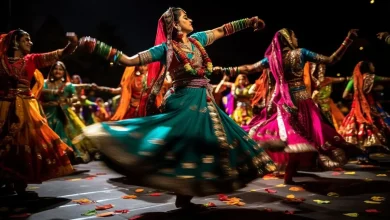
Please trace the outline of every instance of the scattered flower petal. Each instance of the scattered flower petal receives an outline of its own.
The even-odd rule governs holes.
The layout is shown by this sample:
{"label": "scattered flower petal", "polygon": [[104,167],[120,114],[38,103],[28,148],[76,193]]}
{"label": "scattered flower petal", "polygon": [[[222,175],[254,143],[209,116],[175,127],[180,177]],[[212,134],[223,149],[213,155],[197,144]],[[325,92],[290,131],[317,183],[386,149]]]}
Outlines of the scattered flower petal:
{"label": "scattered flower petal", "polygon": [[286,209],[285,214],[289,214],[290,215],[294,214],[294,211],[291,211],[287,210]]}
{"label": "scattered flower petal", "polygon": [[217,206],[213,203],[211,202],[207,202],[209,203],[204,204],[204,206],[209,207],[215,207]]}
{"label": "scattered flower petal", "polygon": [[161,196],[161,193],[156,192],[154,193],[148,194],[151,196]]}
{"label": "scattered flower petal", "polygon": [[272,193],[276,193],[278,191],[270,189],[266,188],[268,189],[265,189],[265,191],[272,194]]}
{"label": "scattered flower petal", "polygon": [[365,178],[364,181],[368,182],[373,181],[373,180],[369,178]]}
{"label": "scattered flower petal", "polygon": [[84,198],[75,200],[72,201],[81,205],[89,204],[94,203],[96,202],[91,200]]}
{"label": "scattered flower petal", "polygon": [[135,195],[125,195],[121,197],[123,198],[121,199],[135,199],[138,197]]}
{"label": "scattered flower petal", "polygon": [[357,173],[353,171],[350,172],[344,172],[345,175],[355,175]]}
{"label": "scattered flower petal", "polygon": [[285,197],[291,199],[295,198],[296,197],[292,194],[290,194]]}
{"label": "scattered flower petal", "polygon": [[330,175],[334,176],[338,176],[342,174],[339,172],[332,172],[333,173]]}
{"label": "scattered flower petal", "polygon": [[318,204],[330,204],[330,201],[326,200],[312,200]]}
{"label": "scattered flower petal", "polygon": [[281,188],[282,187],[286,187],[286,185],[284,184],[280,184],[276,185],[276,187]]}
{"label": "scattered flower petal", "polygon": [[382,177],[386,177],[388,175],[386,174],[378,174],[375,176]]}
{"label": "scattered flower petal", "polygon": [[387,200],[383,197],[379,196],[374,196],[370,198],[372,199],[371,200],[379,202]]}
{"label": "scattered flower petal", "polygon": [[289,190],[292,191],[298,192],[299,191],[303,191],[305,190],[301,187],[290,187]]}
{"label": "scattered flower petal", "polygon": [[97,211],[95,210],[90,210],[86,211],[86,212],[81,215],[83,216],[93,216],[97,214]]}
{"label": "scattered flower petal", "polygon": [[107,205],[100,206],[96,206],[95,210],[105,210],[115,207],[111,204],[107,204]]}
{"label": "scattered flower petal", "polygon": [[256,192],[257,190],[256,189],[252,189],[252,190],[249,191],[251,192]]}
{"label": "scattered flower petal", "polygon": [[135,192],[138,193],[144,192],[144,189],[140,188],[138,189],[136,189]]}
{"label": "scattered flower petal", "polygon": [[357,217],[360,215],[357,213],[344,213],[345,216],[353,217]]}
{"label": "scattered flower petal", "polygon": [[218,194],[218,197],[220,201],[227,201],[229,199],[227,195],[223,194]]}
{"label": "scattered flower petal", "polygon": [[229,198],[227,201],[223,201],[228,205],[244,206],[246,204],[240,200],[242,199],[235,197],[231,197],[233,198]]}
{"label": "scattered flower petal", "polygon": [[303,202],[306,200],[303,198],[286,198],[282,201],[289,203],[298,203],[298,204]]}

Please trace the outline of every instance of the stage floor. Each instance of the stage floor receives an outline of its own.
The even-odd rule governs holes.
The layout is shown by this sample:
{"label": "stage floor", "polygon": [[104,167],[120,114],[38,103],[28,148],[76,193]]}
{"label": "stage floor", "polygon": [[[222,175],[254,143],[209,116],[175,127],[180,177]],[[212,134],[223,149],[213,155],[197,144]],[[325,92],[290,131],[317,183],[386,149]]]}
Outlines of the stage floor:
{"label": "stage floor", "polygon": [[[201,219],[226,220],[235,219],[244,220],[272,218],[277,219],[349,219],[357,217],[356,219],[390,219],[390,167],[388,163],[384,166],[363,166],[350,163],[342,170],[314,173],[301,172],[295,180],[301,184],[297,187],[283,185],[283,179],[271,178],[259,179],[251,183],[248,187],[227,196],[240,198],[245,203],[242,207],[229,205],[219,200],[217,195],[203,198],[195,198],[193,202],[201,204],[213,203],[217,206],[207,211],[199,212],[177,211],[174,205],[175,196],[166,192],[160,192],[152,189],[124,184],[125,178],[109,169],[101,162],[92,162],[88,164],[74,166],[79,170],[87,170],[78,174],[49,181],[39,185],[29,185],[28,190],[38,192],[40,199],[22,201],[14,196],[0,197],[0,219],[59,220],[79,220],[99,218],[96,214],[111,212],[112,215],[104,218],[111,220],[136,219],[140,220],[153,219],[159,220],[168,219]],[[287,196],[306,199],[302,202],[294,203],[286,201]],[[96,206],[110,205],[114,206],[112,208],[94,213]],[[73,200],[88,199],[94,203],[80,205]],[[123,199],[123,195],[135,195],[136,199]],[[121,211],[129,213],[115,213],[115,211]],[[144,192],[134,192],[138,189]],[[89,211],[90,216],[84,216]]]}

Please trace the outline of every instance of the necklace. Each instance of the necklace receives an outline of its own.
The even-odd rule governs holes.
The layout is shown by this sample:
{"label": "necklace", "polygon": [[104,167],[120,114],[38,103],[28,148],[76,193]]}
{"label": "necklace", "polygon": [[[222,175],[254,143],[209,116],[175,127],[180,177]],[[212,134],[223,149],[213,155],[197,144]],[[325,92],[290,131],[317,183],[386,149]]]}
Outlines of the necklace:
{"label": "necklace", "polygon": [[184,64],[185,71],[193,75],[201,76],[202,77],[206,75],[207,76],[211,75],[213,68],[212,62],[203,46],[196,39],[192,38],[188,38],[191,43],[195,45],[196,48],[200,51],[203,63],[202,67],[196,70],[193,68],[191,63],[185,52],[181,49],[178,42],[174,41],[173,42],[173,48],[175,52],[178,56],[179,57],[179,61]]}

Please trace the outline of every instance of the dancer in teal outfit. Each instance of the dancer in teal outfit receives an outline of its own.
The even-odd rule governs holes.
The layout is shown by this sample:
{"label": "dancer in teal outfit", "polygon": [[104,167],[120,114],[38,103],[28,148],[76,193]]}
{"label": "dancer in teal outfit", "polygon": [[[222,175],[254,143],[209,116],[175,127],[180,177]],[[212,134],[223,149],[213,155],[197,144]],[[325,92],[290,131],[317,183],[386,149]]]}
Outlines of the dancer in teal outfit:
{"label": "dancer in teal outfit", "polygon": [[85,37],[80,40],[80,46],[88,51],[100,54],[111,61],[127,66],[133,66],[151,63],[148,75],[147,86],[151,89],[146,103],[140,103],[140,109],[144,108],[147,114],[158,113],[155,100],[168,70],[173,80],[173,86],[167,93],[160,108],[163,113],[150,116],[113,122],[104,122],[89,126],[84,130],[84,134],[99,145],[101,152],[114,164],[122,168],[134,184],[172,191],[177,194],[176,206],[182,208],[198,207],[191,203],[192,196],[204,196],[219,193],[228,193],[244,187],[246,184],[275,170],[275,165],[264,150],[265,146],[278,148],[270,143],[260,145],[248,137],[247,133],[243,130],[217,106],[212,95],[212,88],[207,78],[213,71],[212,63],[204,48],[216,40],[246,28],[252,27],[256,30],[264,27],[264,22],[256,17],[235,21],[209,31],[195,33],[188,37],[189,33],[193,31],[192,20],[188,18],[185,11],[179,8],[170,8],[160,17],[156,39],[155,46],[130,58],[116,49],[89,37]]}

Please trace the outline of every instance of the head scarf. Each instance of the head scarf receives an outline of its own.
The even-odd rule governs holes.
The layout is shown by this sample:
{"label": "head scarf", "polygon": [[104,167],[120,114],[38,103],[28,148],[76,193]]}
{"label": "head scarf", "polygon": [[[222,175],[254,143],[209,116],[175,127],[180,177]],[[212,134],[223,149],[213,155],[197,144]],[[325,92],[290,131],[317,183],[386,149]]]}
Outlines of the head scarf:
{"label": "head scarf", "polygon": [[166,75],[166,71],[168,70],[173,58],[172,34],[174,26],[173,27],[174,18],[173,9],[171,6],[160,18],[158,22],[158,26],[155,41],[155,45],[159,45],[163,43],[166,43],[167,48],[165,64],[158,62],[151,63],[148,69],[148,73],[147,84],[151,89],[150,93],[147,99],[141,98],[139,110],[141,113],[145,112],[145,115],[156,114],[158,111],[156,104],[156,99],[160,91],[164,81]]}
{"label": "head scarf", "polygon": [[43,88],[44,82],[44,78],[42,73],[37,69],[34,72],[35,82],[36,80],[36,82],[31,90],[31,91],[34,95],[36,99],[39,99]]}
{"label": "head scarf", "polygon": [[111,118],[112,121],[120,120],[124,119],[124,115],[125,116],[127,111],[130,104],[132,93],[131,85],[134,80],[134,76],[136,71],[136,67],[130,66],[132,67],[126,67],[126,68],[123,74],[120,86],[121,86],[121,96],[120,101],[115,113]]}
{"label": "head scarf", "polygon": [[263,102],[266,104],[267,100],[267,97],[270,92],[269,87],[271,84],[271,83],[269,75],[269,69],[267,68],[268,69],[264,69],[262,75],[257,79],[255,83],[256,87],[256,90],[252,99],[251,102],[252,107],[256,106],[258,103]]}
{"label": "head scarf", "polygon": [[289,92],[289,88],[284,76],[282,49],[286,47],[291,49],[295,49],[292,43],[291,35],[289,33],[287,29],[282,29],[276,33],[270,45],[266,51],[265,56],[268,59],[270,71],[271,71],[276,82],[275,83],[274,94],[273,94],[271,102],[281,106],[285,108],[290,112],[294,109],[296,109],[293,103]]}
{"label": "head scarf", "polygon": [[1,34],[0,37],[0,57],[2,57],[5,55],[7,55],[8,50],[11,45],[13,40],[15,41],[16,40],[15,38],[16,34],[28,34],[27,32],[22,30],[23,29],[16,29],[18,30],[13,30],[9,32],[6,34]]}

